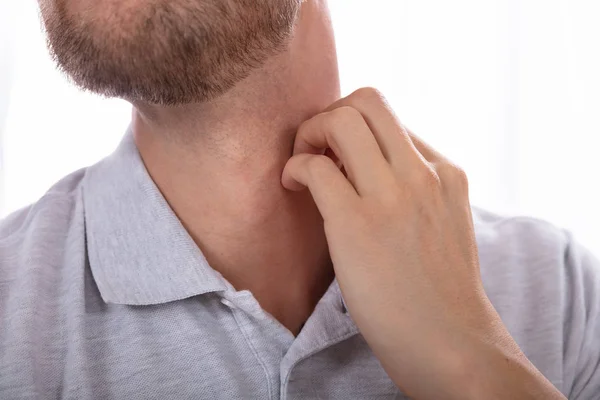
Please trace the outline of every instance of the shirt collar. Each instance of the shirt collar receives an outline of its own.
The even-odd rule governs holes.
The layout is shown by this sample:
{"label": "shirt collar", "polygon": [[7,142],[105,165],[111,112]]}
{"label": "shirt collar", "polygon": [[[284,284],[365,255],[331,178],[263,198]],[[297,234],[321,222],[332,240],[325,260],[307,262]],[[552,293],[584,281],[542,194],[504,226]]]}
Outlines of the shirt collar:
{"label": "shirt collar", "polygon": [[[86,241],[89,261],[93,276],[103,300],[107,303],[130,305],[150,305],[166,303],[208,293],[234,290],[221,274],[212,268],[194,241],[189,235],[148,174],[134,141],[133,133],[129,129],[115,152],[87,170],[83,184]],[[342,311],[348,312],[336,279],[330,287],[340,298]]]}
{"label": "shirt collar", "polygon": [[227,290],[230,286],[218,272],[211,268],[203,254],[184,228],[148,174],[135,144],[132,133],[129,129],[123,140],[113,154],[87,170],[83,185],[83,190],[88,258],[93,275],[103,300],[108,303],[135,305],[153,305],[178,300],[206,293]]}

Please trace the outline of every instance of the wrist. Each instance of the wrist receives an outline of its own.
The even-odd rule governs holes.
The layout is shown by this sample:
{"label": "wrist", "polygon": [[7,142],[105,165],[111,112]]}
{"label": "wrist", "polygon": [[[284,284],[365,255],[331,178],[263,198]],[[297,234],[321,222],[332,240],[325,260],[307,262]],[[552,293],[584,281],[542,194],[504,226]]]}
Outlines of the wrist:
{"label": "wrist", "polygon": [[545,378],[525,356],[511,337],[506,333],[506,338],[499,341],[493,341],[481,340],[473,341],[469,347],[463,351],[460,364],[463,370],[455,379],[457,383],[454,393],[461,393],[457,398],[470,400],[483,399],[491,399],[489,400],[512,398],[538,400],[565,400],[564,396]]}

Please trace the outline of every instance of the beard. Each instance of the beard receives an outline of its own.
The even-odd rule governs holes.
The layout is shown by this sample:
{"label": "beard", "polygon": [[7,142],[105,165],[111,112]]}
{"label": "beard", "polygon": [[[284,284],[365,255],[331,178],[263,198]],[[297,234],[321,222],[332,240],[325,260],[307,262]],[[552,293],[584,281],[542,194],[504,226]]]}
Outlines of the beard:
{"label": "beard", "polygon": [[59,68],[80,88],[107,97],[118,97],[129,101],[163,105],[177,105],[209,101],[223,94],[264,64],[267,59],[283,51],[292,35],[301,0],[40,0],[42,21],[46,32],[49,51]]}

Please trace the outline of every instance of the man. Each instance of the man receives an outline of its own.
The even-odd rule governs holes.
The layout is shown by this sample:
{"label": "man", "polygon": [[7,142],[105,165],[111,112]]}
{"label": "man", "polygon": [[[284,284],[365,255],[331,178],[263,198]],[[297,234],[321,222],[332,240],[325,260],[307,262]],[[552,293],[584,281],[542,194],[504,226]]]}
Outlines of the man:
{"label": "man", "polygon": [[600,399],[600,263],[561,230],[531,218],[504,218],[470,207],[465,174],[401,125],[378,91],[364,88],[340,100],[334,41],[326,0],[39,0],[50,48],[59,66],[83,89],[129,100],[133,105],[132,125],[115,154],[95,165],[64,178],[35,204],[8,217],[0,226],[0,399],[64,398],[77,399],[562,399]]}

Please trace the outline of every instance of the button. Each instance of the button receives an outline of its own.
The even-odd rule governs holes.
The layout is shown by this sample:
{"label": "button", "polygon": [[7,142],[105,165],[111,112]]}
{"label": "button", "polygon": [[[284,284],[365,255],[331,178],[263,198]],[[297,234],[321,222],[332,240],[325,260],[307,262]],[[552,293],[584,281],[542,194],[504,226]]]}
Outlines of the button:
{"label": "button", "polygon": [[236,309],[236,306],[229,300],[225,298],[222,298],[221,301],[223,304],[232,309]]}

